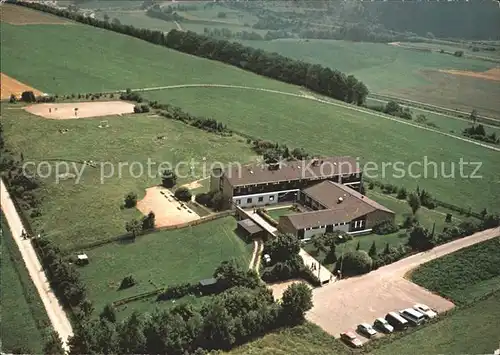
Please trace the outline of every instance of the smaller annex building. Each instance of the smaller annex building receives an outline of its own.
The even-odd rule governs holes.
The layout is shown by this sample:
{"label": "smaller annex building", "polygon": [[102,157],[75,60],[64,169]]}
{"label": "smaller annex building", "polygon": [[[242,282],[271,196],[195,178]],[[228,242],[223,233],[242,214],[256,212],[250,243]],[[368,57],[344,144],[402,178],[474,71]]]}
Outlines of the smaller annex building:
{"label": "smaller annex building", "polygon": [[369,231],[378,223],[387,220],[394,222],[395,216],[394,212],[347,186],[332,181],[326,180],[303,190],[299,192],[297,202],[307,211],[300,213],[288,214],[279,218],[279,231],[292,234],[303,240],[309,240],[313,235],[328,233],[338,229],[349,233],[356,232]]}

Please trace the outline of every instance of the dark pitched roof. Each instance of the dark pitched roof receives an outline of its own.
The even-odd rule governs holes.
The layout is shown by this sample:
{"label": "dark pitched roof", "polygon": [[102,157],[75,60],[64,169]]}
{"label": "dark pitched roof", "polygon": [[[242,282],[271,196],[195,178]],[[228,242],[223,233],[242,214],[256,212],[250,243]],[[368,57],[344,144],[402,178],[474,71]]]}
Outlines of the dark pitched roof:
{"label": "dark pitched roof", "polygon": [[[347,186],[329,181],[325,181],[303,190],[303,192],[313,199],[326,207],[328,209],[288,215],[279,217],[287,219],[296,229],[300,229],[308,227],[315,227],[323,225],[328,225],[333,223],[348,222],[374,211],[379,210],[394,214],[394,212],[381,205]],[[339,197],[343,199],[341,203],[338,203]]]}
{"label": "dark pitched roof", "polygon": [[[365,205],[369,206],[371,210],[382,210],[391,213],[395,213],[382,205],[353,189],[347,186],[330,181],[324,181],[303,190],[302,192],[329,209],[335,209],[341,207],[348,209],[352,209],[352,207],[357,206],[361,209],[361,205]],[[342,198],[343,202],[339,203],[339,198]]]}
{"label": "dark pitched roof", "polygon": [[355,158],[349,157],[329,157],[315,159],[283,162],[278,170],[270,170],[268,166],[262,166],[258,164],[253,164],[249,166],[233,166],[224,173],[232,186],[265,183],[269,183],[301,179],[315,179],[313,178],[323,179],[341,174],[351,174],[360,173],[361,171]]}
{"label": "dark pitched roof", "polygon": [[263,229],[253,221],[250,219],[246,219],[239,221],[237,224],[243,228],[251,235],[258,233],[263,231]]}

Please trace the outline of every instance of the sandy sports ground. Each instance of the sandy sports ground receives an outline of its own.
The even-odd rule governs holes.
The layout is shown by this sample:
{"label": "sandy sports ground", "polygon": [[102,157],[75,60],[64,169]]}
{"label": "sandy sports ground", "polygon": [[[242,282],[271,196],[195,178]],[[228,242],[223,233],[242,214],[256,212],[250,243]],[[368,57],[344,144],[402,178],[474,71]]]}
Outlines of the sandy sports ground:
{"label": "sandy sports ground", "polygon": [[152,211],[155,213],[155,223],[156,227],[172,226],[200,219],[200,216],[190,209],[183,203],[175,199],[173,193],[168,189],[158,186],[154,186],[146,190],[146,195],[142,200],[137,202],[137,208],[145,215]]}
{"label": "sandy sports ground", "polygon": [[85,102],[63,103],[48,103],[36,104],[25,107],[24,109],[29,112],[36,115],[51,119],[72,119],[105,116],[127,114],[134,112],[134,104],[122,101],[106,101],[100,102]]}
{"label": "sandy sports ground", "polygon": [[56,16],[41,12],[37,11],[24,7],[8,4],[2,4],[0,9],[1,13],[0,17],[1,21],[12,25],[27,25],[50,24],[71,24],[71,22],[62,18]]}
{"label": "sandy sports ground", "polygon": [[459,70],[438,70],[441,72],[449,74],[456,75],[471,77],[481,79],[489,80],[500,81],[500,68],[495,68],[482,72],[463,71]]}
{"label": "sandy sports ground", "polygon": [[33,91],[34,95],[38,96],[42,95],[42,92],[31,87],[4,74],[5,73],[0,73],[0,84],[1,100],[8,99],[13,93],[18,99],[21,95],[23,91]]}

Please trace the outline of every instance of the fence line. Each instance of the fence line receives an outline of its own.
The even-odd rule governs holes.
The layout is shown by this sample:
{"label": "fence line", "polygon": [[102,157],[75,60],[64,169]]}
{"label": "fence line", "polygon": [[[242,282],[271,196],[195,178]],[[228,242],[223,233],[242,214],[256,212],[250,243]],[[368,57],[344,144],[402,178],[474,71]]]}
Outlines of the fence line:
{"label": "fence line", "polygon": [[[181,229],[194,226],[208,222],[217,219],[226,217],[235,214],[235,210],[229,210],[206,216],[201,218],[197,220],[191,221],[176,225],[161,227],[150,230],[144,231],[137,235],[136,238],[158,232],[163,231]],[[126,233],[121,235],[111,237],[107,239],[99,241],[86,244],[77,245],[66,250],[66,252],[73,252],[78,251],[89,250],[108,244],[119,241],[131,239],[134,237],[131,233]]]}

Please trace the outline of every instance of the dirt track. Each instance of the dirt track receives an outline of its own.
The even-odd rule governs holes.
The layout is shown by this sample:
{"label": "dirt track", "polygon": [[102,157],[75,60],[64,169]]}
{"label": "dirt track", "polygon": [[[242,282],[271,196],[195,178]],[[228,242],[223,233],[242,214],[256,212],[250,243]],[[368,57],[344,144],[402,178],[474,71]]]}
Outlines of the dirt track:
{"label": "dirt track", "polygon": [[500,81],[500,68],[494,68],[484,72],[463,71],[461,70],[439,70],[439,72],[455,75],[464,76],[480,79],[491,80],[496,81]]}
{"label": "dirt track", "polygon": [[1,206],[13,236],[22,256],[28,270],[30,276],[38,292],[50,320],[55,331],[57,331],[66,345],[68,338],[73,334],[72,327],[61,305],[58,301],[51,289],[45,274],[31,243],[28,239],[24,240],[21,236],[21,231],[25,229],[8,193],[2,179],[0,183]]}
{"label": "dirt track", "polygon": [[13,93],[18,99],[20,97],[23,91],[33,91],[34,95],[38,96],[42,95],[42,92],[31,87],[25,84],[10,77],[3,73],[0,73],[0,89],[1,95],[0,99],[4,100],[5,99],[9,99]]}
{"label": "dirt track", "polygon": [[500,236],[500,228],[496,227],[437,247],[429,251],[414,255],[379,269],[363,276],[345,279],[314,290],[313,295],[314,308],[307,315],[307,319],[317,324],[330,334],[338,337],[341,332],[355,328],[360,322],[372,322],[377,317],[383,316],[390,311],[398,310],[409,307],[418,302],[423,303],[441,312],[454,307],[453,303],[405,279],[405,275],[418,266],[432,260],[477,243]]}

